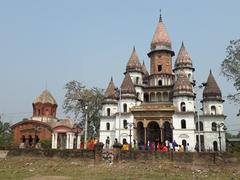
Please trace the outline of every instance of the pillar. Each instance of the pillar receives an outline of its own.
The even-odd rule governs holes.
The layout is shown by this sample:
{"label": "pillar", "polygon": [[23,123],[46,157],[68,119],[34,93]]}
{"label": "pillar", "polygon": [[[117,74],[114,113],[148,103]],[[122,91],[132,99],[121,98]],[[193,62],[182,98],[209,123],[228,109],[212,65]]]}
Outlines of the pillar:
{"label": "pillar", "polygon": [[81,140],[81,136],[80,132],[77,136],[77,149],[80,149]]}
{"label": "pillar", "polygon": [[161,138],[160,142],[161,140],[161,143],[164,143],[164,139],[163,135],[165,134],[163,134],[164,128],[162,127],[160,127]]}
{"label": "pillar", "polygon": [[69,141],[70,139],[69,145],[69,149],[73,149],[74,135],[74,133],[70,133],[69,135],[70,135]]}
{"label": "pillar", "polygon": [[144,127],[144,144],[148,143],[147,142],[147,127]]}
{"label": "pillar", "polygon": [[56,132],[52,133],[52,149],[57,149],[57,139],[58,133],[54,133]]}
{"label": "pillar", "polygon": [[66,133],[66,149],[69,149],[69,133]]}
{"label": "pillar", "polygon": [[56,149],[55,146],[55,133],[52,133],[52,149]]}

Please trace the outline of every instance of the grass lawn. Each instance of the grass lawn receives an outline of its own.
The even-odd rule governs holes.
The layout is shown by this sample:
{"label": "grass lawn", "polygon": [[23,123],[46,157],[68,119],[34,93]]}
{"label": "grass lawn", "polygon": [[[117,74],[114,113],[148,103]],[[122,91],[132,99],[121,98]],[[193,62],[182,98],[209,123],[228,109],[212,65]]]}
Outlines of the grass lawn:
{"label": "grass lawn", "polygon": [[166,161],[149,161],[127,162],[123,161],[119,163],[115,163],[111,165],[104,163],[95,164],[93,160],[85,159],[87,160],[79,159],[46,158],[28,157],[19,156],[17,157],[8,157],[5,159],[0,159],[0,180],[11,179],[22,179],[37,180],[42,179],[46,180],[63,179],[124,179],[172,179],[176,180],[179,179],[225,179],[240,179],[240,164],[236,164],[206,165],[208,162],[200,162],[191,164],[177,163]]}

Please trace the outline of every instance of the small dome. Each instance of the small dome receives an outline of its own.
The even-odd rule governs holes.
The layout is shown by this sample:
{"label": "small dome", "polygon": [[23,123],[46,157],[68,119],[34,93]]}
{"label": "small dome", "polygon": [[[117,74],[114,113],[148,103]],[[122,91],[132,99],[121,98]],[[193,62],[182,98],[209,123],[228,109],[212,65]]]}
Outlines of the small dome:
{"label": "small dome", "polygon": [[126,72],[125,77],[122,83],[121,88],[121,93],[124,94],[135,94],[136,92],[134,85],[130,76],[128,72],[127,74]]}
{"label": "small dome", "polygon": [[113,81],[113,79],[112,77],[107,88],[104,95],[105,98],[116,99],[117,97],[116,93],[116,89],[115,85]]}
{"label": "small dome", "polygon": [[206,85],[203,91],[203,100],[209,100],[207,99],[216,100],[222,100],[222,96],[221,91],[213,75],[211,69],[210,71]]}
{"label": "small dome", "polygon": [[182,41],[182,44],[177,57],[176,60],[175,64],[175,68],[179,67],[183,67],[187,66],[188,67],[192,67],[192,61],[190,56],[187,51],[187,50],[184,45]]}
{"label": "small dome", "polygon": [[142,66],[140,62],[139,63],[139,59],[135,49],[135,47],[134,47],[131,55],[127,65],[126,67],[126,71],[128,72],[133,71],[142,71]]}
{"label": "small dome", "polygon": [[181,93],[185,94],[187,93],[187,94],[191,93],[189,94],[193,95],[193,88],[189,80],[184,72],[181,72],[181,73],[177,75],[177,80],[174,85],[174,89],[173,89],[175,97],[177,95],[183,94]]}
{"label": "small dome", "polygon": [[41,96],[39,96],[34,100],[33,104],[35,104],[39,103],[44,104],[48,103],[53,105],[57,105],[57,104],[54,98],[51,93],[47,90],[45,90],[39,95]]}

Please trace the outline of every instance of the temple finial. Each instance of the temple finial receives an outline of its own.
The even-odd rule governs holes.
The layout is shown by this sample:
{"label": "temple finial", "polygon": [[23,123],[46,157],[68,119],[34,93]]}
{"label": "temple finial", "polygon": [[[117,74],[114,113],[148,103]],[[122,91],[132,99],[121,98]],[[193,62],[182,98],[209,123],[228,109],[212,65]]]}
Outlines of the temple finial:
{"label": "temple finial", "polygon": [[184,43],[183,40],[181,46],[184,47]]}
{"label": "temple finial", "polygon": [[160,10],[159,22],[162,22],[162,18],[161,9]]}

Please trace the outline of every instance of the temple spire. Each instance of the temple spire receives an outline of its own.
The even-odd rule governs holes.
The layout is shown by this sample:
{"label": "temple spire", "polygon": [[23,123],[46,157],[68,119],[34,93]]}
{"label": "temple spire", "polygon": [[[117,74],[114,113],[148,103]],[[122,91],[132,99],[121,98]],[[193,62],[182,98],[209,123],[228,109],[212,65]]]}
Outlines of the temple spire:
{"label": "temple spire", "polygon": [[160,11],[159,22],[163,22],[162,19],[161,8]]}
{"label": "temple spire", "polygon": [[178,55],[176,59],[175,66],[175,68],[185,67],[189,67],[192,68],[192,60],[185,46],[184,47],[184,42],[182,41],[181,47],[178,53]]}
{"label": "temple spire", "polygon": [[136,51],[135,46],[133,46],[133,49],[130,57],[126,67],[126,72],[131,72],[140,71],[140,72],[142,71],[142,67],[140,62],[139,59],[139,58]]}
{"label": "temple spire", "polygon": [[168,34],[162,19],[162,16],[160,12],[159,21],[157,24],[157,26],[155,32],[154,32],[150,47],[151,51],[148,55],[149,57],[151,53],[151,52],[158,51],[162,51],[160,50],[167,51],[171,52],[172,56],[174,56],[174,52],[172,51],[172,47],[171,40]]}

